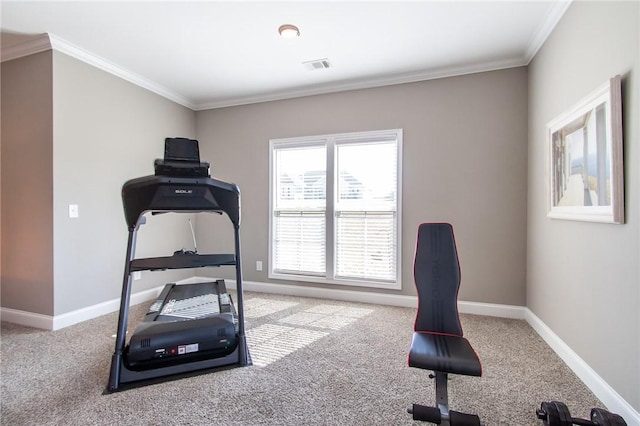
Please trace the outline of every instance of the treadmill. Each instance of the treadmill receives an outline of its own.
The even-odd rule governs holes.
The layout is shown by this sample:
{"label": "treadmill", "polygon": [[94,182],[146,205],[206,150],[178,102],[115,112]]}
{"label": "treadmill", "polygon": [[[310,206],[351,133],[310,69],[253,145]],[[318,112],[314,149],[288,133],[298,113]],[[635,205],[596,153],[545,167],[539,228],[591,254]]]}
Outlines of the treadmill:
{"label": "treadmill", "polygon": [[[166,138],[164,159],[154,160],[155,174],[130,180],[123,185],[122,194],[125,217],[129,232],[115,347],[112,359],[107,392],[118,391],[122,385],[173,375],[226,366],[246,366],[251,364],[245,333],[240,245],[240,192],[237,185],[210,178],[209,163],[200,162],[198,141],[184,138]],[[235,251],[231,254],[200,254],[196,251],[178,250],[168,257],[135,258],[135,245],[138,228],[147,221],[144,215],[148,212],[155,214],[168,212],[189,213],[211,212],[227,215],[234,229]],[[139,271],[210,267],[235,266],[237,303],[233,303],[223,280],[191,284],[166,284],[127,343],[126,336],[133,273]]]}

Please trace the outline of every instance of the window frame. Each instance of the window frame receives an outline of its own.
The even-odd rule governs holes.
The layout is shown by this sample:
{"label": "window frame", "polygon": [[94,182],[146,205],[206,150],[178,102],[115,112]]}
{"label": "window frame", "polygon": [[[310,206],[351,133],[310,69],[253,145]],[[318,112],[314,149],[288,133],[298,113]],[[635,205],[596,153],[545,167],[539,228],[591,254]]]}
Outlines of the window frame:
{"label": "window frame", "polygon": [[[269,141],[269,206],[268,279],[292,281],[400,290],[402,286],[402,157],[403,149],[403,133],[402,129],[383,130],[345,133],[275,139]],[[336,260],[336,250],[335,246],[336,236],[336,205],[335,192],[337,188],[335,172],[337,166],[336,149],[337,144],[358,144],[394,141],[396,142],[396,223],[396,264],[395,279],[390,281],[350,278],[335,278]],[[320,276],[278,272],[274,271],[274,240],[275,176],[275,151],[280,148],[300,148],[318,146],[323,144],[326,148],[326,171],[325,238],[325,276]]]}

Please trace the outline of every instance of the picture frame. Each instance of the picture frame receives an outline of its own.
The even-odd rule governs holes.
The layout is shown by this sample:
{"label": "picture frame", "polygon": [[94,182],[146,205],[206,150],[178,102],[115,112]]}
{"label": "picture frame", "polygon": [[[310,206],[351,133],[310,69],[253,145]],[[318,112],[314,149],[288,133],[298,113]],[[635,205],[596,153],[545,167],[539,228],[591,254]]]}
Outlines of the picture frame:
{"label": "picture frame", "polygon": [[616,75],[568,110],[547,124],[548,160],[548,218],[574,220],[620,224],[624,223],[624,181],[621,77]]}

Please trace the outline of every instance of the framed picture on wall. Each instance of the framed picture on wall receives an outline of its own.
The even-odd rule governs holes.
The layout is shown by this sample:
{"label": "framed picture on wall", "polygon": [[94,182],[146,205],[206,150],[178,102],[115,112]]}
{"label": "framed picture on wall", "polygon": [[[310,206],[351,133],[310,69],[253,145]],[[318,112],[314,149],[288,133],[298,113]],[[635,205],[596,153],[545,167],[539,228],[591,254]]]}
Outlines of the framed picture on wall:
{"label": "framed picture on wall", "polygon": [[547,124],[547,131],[549,155],[548,171],[549,189],[549,200],[548,218],[624,224],[624,185],[621,94],[621,79],[619,75],[614,77],[567,111]]}

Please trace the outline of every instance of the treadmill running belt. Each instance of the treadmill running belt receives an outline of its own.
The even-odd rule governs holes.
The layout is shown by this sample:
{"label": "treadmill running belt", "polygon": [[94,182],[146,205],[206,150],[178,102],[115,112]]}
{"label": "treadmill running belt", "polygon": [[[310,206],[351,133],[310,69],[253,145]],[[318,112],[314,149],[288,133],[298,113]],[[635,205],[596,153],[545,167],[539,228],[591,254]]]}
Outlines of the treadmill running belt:
{"label": "treadmill running belt", "polygon": [[191,319],[203,318],[208,316],[220,314],[220,306],[219,299],[217,294],[207,294],[205,295],[197,296],[186,299],[179,300],[173,299],[167,302],[162,308],[160,315]]}
{"label": "treadmill running belt", "polygon": [[222,313],[228,313],[232,311],[232,303],[223,280],[218,280],[212,282],[188,284],[167,284],[164,289],[149,309],[145,317],[144,322],[167,322],[200,319],[218,315]]}

